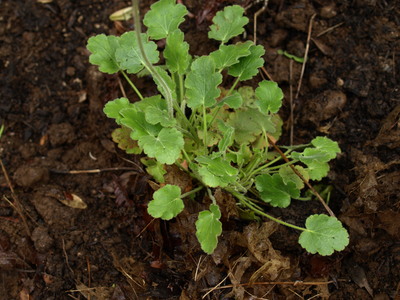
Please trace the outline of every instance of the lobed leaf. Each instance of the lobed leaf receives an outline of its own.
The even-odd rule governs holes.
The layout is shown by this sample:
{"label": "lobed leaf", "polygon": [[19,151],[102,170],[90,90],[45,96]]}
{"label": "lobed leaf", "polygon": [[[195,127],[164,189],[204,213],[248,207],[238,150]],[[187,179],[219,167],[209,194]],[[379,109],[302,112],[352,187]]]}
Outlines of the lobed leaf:
{"label": "lobed leaf", "polygon": [[342,225],[342,224],[337,218],[322,214],[316,214],[308,217],[306,221],[306,230],[300,234],[299,241],[300,245],[312,254],[318,253],[321,255],[330,255],[335,251],[341,251],[349,244],[349,235],[346,229]]}
{"label": "lobed leaf", "polygon": [[143,151],[142,150],[138,145],[136,140],[134,140],[130,137],[132,130],[124,126],[120,127],[122,128],[116,128],[111,134],[112,140],[116,143],[117,143],[119,149],[124,150],[126,153],[131,154],[139,154]]}
{"label": "lobed leaf", "polygon": [[156,137],[162,128],[159,124],[153,125],[146,121],[145,115],[141,110],[140,112],[136,106],[132,108],[128,108],[124,109],[120,112],[123,117],[121,120],[121,124],[131,129],[132,131],[131,138],[138,141],[141,137],[150,135]]}
{"label": "lobed leaf", "polygon": [[272,81],[268,81],[264,80],[265,81],[260,82],[258,86],[255,91],[255,94],[257,98],[256,105],[259,107],[260,111],[266,114],[271,113],[277,113],[282,105],[282,100],[284,96],[282,90],[279,88],[277,83]]}
{"label": "lobed leaf", "polygon": [[159,123],[164,127],[173,127],[176,123],[176,119],[171,119],[168,114],[166,100],[162,99],[160,95],[156,95],[154,96],[145,98],[141,101],[135,103],[145,114],[145,118],[147,122],[154,125]]}
{"label": "lobed leaf", "polygon": [[195,109],[202,106],[209,107],[213,106],[216,102],[216,98],[220,95],[221,90],[217,88],[222,81],[222,75],[215,71],[215,64],[212,58],[208,56],[203,56],[198,58],[193,62],[191,66],[191,70],[188,74],[185,81],[185,86],[187,89],[186,94],[187,98],[187,103],[188,107]]}
{"label": "lobed leaf", "polygon": [[168,172],[164,169],[164,165],[153,159],[152,159],[144,157],[140,159],[141,163],[146,166],[146,170],[148,174],[152,176],[156,181],[160,183],[164,183],[165,182],[164,175]]}
{"label": "lobed leaf", "polygon": [[[294,172],[290,166],[282,166],[279,170],[279,174],[282,178],[284,183],[287,184],[288,182],[292,182],[295,183],[296,187],[300,190],[304,187],[304,183],[302,179]],[[309,174],[306,169],[305,169],[301,166],[294,166],[297,171],[307,180],[309,180]]]}
{"label": "lobed leaf", "polygon": [[258,72],[258,68],[262,67],[265,61],[261,57],[265,52],[264,48],[260,45],[253,45],[249,49],[250,51],[250,55],[240,58],[238,63],[228,68],[228,74],[235,77],[238,77],[241,81],[248,80],[255,76]]}
{"label": "lobed leaf", "polygon": [[142,147],[144,152],[150,157],[156,158],[159,163],[166,164],[173,164],[179,157],[184,146],[184,142],[182,133],[175,128],[163,128],[157,136],[153,135],[149,135],[141,136],[138,141],[140,147]]}
{"label": "lobed leaf", "polygon": [[107,102],[103,110],[103,111],[109,119],[110,118],[115,119],[115,120],[117,124],[121,124],[121,120],[122,116],[120,113],[123,109],[132,107],[135,105],[131,103],[130,103],[128,99],[124,97],[121,98],[119,98],[112,101]]}
{"label": "lobed leaf", "polygon": [[235,182],[237,178],[238,170],[231,166],[229,162],[220,157],[211,158],[206,156],[200,156],[195,159],[200,165],[198,171],[204,183],[210,187],[225,187],[229,184]]}
{"label": "lobed leaf", "polygon": [[329,156],[329,159],[334,159],[337,155],[337,153],[341,153],[341,151],[338,145],[338,143],[326,137],[315,137],[311,142],[312,145],[317,149],[324,152],[325,153]]}
{"label": "lobed leaf", "polygon": [[200,243],[202,250],[208,254],[212,254],[217,246],[218,242],[218,236],[220,236],[222,232],[222,224],[219,220],[221,216],[221,213],[218,206],[214,204],[210,204],[210,210],[203,211],[199,213],[198,219],[195,224],[196,226],[196,235]]}
{"label": "lobed leaf", "polygon": [[191,58],[188,51],[189,49],[189,44],[184,41],[184,33],[178,29],[177,29],[168,36],[166,40],[166,45],[165,49],[163,53],[164,57],[166,60],[166,64],[168,68],[171,72],[176,72],[181,75],[184,75],[190,64]]}
{"label": "lobed leaf", "polygon": [[[141,53],[138,43],[137,37],[135,31],[131,31],[123,34],[120,38],[120,48],[116,49],[115,56],[117,61],[121,69],[126,70],[128,73],[135,74],[141,71],[144,67],[146,63]],[[147,35],[142,33],[141,38],[146,55],[150,63],[154,64],[159,61],[159,53],[157,50],[157,45],[153,42],[147,40]]]}
{"label": "lobed leaf", "polygon": [[176,0],[161,0],[151,5],[150,10],[146,14],[143,20],[144,25],[145,25],[149,28],[147,32],[150,38],[157,40],[165,38],[172,32],[176,30],[180,24],[184,21],[184,17],[187,13],[187,10],[185,6],[181,4],[176,4]]}
{"label": "lobed leaf", "polygon": [[[154,68],[156,71],[162,78],[169,88],[169,89],[172,94],[172,98],[175,99],[176,99],[176,85],[175,83],[165,70],[162,67],[158,66],[154,66]],[[165,97],[163,98],[167,98],[166,92],[164,90],[163,86],[159,81],[158,77],[153,77],[153,79],[157,86],[158,91]]]}
{"label": "lobed leaf", "polygon": [[273,174],[272,176],[268,174],[264,174],[256,177],[256,187],[260,194],[261,199],[266,202],[275,207],[279,207],[284,208],[289,206],[292,198],[298,198],[300,195],[300,190],[297,188],[295,183],[291,181],[285,183],[282,178],[279,174]]}
{"label": "lobed leaf", "polygon": [[250,41],[248,41],[244,43],[239,43],[232,45],[221,45],[218,50],[214,51],[215,52],[210,53],[210,57],[214,60],[217,70],[221,70],[225,68],[233,65],[239,62],[239,58],[244,57],[250,55],[249,47],[254,44]]}
{"label": "lobed leaf", "polygon": [[241,107],[243,102],[243,98],[242,98],[241,94],[236,91],[235,90],[232,94],[222,99],[221,101],[217,102],[216,106],[220,107],[221,106],[226,105],[230,107],[230,108],[237,109]]}
{"label": "lobed leaf", "polygon": [[208,37],[225,43],[232,38],[244,32],[244,26],[248,23],[249,19],[243,16],[244,10],[241,6],[234,5],[225,7],[223,11],[218,11],[216,15],[212,20],[214,24],[210,26],[211,31],[208,33]]}
{"label": "lobed leaf", "polygon": [[234,128],[224,123],[223,121],[219,120],[218,121],[218,127],[221,133],[222,137],[219,142],[218,144],[218,148],[221,153],[225,153],[225,152],[229,146],[230,147],[233,143],[234,139],[233,140],[234,134]]}
{"label": "lobed leaf", "polygon": [[113,74],[119,71],[120,67],[116,59],[115,54],[119,46],[119,38],[115,36],[106,36],[105,34],[102,34],[91,37],[88,41],[87,48],[92,54],[89,57],[89,62],[94,65],[98,65],[100,71],[109,74]]}
{"label": "lobed leaf", "polygon": [[156,218],[160,218],[164,220],[169,220],[177,216],[184,208],[184,204],[181,198],[180,199],[181,193],[181,189],[177,186],[168,184],[156,191],[153,195],[153,200],[150,201],[148,205],[148,212],[152,217]]}

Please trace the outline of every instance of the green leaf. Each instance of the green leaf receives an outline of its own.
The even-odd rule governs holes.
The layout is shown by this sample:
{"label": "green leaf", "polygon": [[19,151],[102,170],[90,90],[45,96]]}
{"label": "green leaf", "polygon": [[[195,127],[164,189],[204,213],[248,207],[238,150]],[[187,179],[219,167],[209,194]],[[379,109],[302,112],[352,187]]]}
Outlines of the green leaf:
{"label": "green leaf", "polygon": [[316,214],[308,217],[306,221],[306,231],[302,232],[299,238],[300,245],[312,254],[318,253],[321,255],[330,255],[335,251],[341,251],[349,244],[349,235],[346,229],[342,227],[342,223],[337,218],[328,216],[323,214]]}
{"label": "green leaf", "polygon": [[145,98],[141,101],[135,103],[145,114],[145,118],[147,122],[154,125],[160,123],[164,127],[171,127],[176,124],[176,120],[169,117],[167,110],[167,105],[165,99],[162,99],[160,95],[156,95],[154,96]]}
{"label": "green leaf", "polygon": [[115,53],[119,46],[119,38],[115,36],[107,36],[102,34],[92,37],[88,39],[87,49],[92,53],[89,58],[89,63],[99,66],[99,70],[104,73],[113,74],[119,71],[120,68],[115,57]]}
{"label": "green leaf", "polygon": [[225,7],[223,11],[218,11],[216,15],[212,20],[214,24],[210,26],[211,31],[208,33],[208,37],[225,43],[232,38],[244,32],[244,26],[248,23],[249,19],[243,16],[244,10],[241,6],[234,5]]}
{"label": "green leaf", "polygon": [[[294,172],[290,166],[282,166],[279,170],[279,174],[282,178],[284,183],[287,184],[289,183],[287,182],[291,182],[295,183],[296,187],[300,190],[304,187],[304,183],[302,179]],[[307,180],[309,180],[309,175],[306,169],[305,169],[301,166],[294,166],[297,171]]]}
{"label": "green leaf", "polygon": [[234,138],[237,144],[248,144],[255,141],[257,137],[258,137],[262,134],[264,129],[267,133],[272,133],[275,131],[275,127],[271,120],[271,116],[266,116],[257,109],[253,108],[248,108],[250,109],[236,111],[226,122],[235,129]]}
{"label": "green leaf", "polygon": [[330,169],[329,164],[325,162],[321,162],[314,160],[316,161],[309,162],[307,165],[308,168],[306,169],[308,172],[311,180],[320,180],[328,175],[328,173]]}
{"label": "green leaf", "polygon": [[221,101],[217,102],[216,106],[220,107],[221,106],[226,105],[230,107],[230,108],[237,109],[242,106],[243,100],[241,94],[236,91],[235,90],[232,94],[222,99]]}
{"label": "green leaf", "polygon": [[210,53],[210,57],[214,60],[217,70],[221,70],[225,68],[233,65],[239,62],[239,58],[250,55],[249,47],[254,44],[250,41],[248,41],[244,43],[238,43],[234,45],[221,45],[218,50],[214,51],[215,52]]}
{"label": "green leaf", "polygon": [[[137,37],[135,31],[131,31],[123,34],[120,38],[120,48],[116,50],[115,54],[117,62],[119,63],[121,69],[126,70],[128,73],[135,74],[139,72],[143,69],[145,65],[145,61],[141,53],[138,43]],[[157,45],[153,42],[147,40],[147,35],[142,33],[141,38],[146,55],[150,63],[154,64],[159,61],[159,53],[157,50]]]}
{"label": "green leaf", "polygon": [[245,57],[240,58],[238,63],[228,68],[228,74],[235,77],[238,77],[241,81],[248,80],[255,76],[258,72],[258,68],[262,67],[265,61],[261,57],[265,52],[264,47],[260,45],[254,46],[254,45],[249,48],[251,54]]}
{"label": "green leaf", "polygon": [[176,0],[161,0],[151,5],[150,10],[146,14],[143,20],[144,25],[148,27],[148,31],[147,32],[150,38],[157,40],[165,38],[172,32],[176,30],[180,24],[184,21],[184,17],[187,13],[187,10],[185,6],[181,4],[176,4]]}
{"label": "green leaf", "polygon": [[163,128],[157,136],[151,135],[147,135],[139,137],[139,146],[142,147],[144,152],[150,157],[156,158],[159,163],[166,164],[173,164],[179,157],[184,146],[184,142],[182,133],[175,128]]}
{"label": "green leaf", "polygon": [[298,57],[294,55],[287,52],[288,51],[278,50],[277,52],[279,55],[283,55],[288,58],[291,59],[293,59],[295,62],[302,63],[304,62],[304,58]]}
{"label": "green leaf", "polygon": [[120,115],[121,110],[127,108],[132,107],[135,105],[131,103],[130,103],[128,99],[124,97],[120,98],[107,102],[103,110],[103,111],[107,116],[109,118],[115,119],[115,120],[117,124],[121,124],[120,122],[122,117],[121,113]]}
{"label": "green leaf", "polygon": [[141,137],[150,135],[156,137],[162,128],[159,124],[153,125],[146,121],[145,115],[143,112],[139,111],[137,107],[132,108],[128,108],[124,109],[120,112],[123,117],[120,123],[132,130],[131,138],[138,141]]}
{"label": "green leaf", "polygon": [[218,144],[218,148],[221,153],[224,153],[228,147],[230,147],[233,143],[234,132],[234,128],[230,126],[225,124],[223,121],[219,120],[218,121],[218,127],[222,135],[222,137],[219,142]]}
{"label": "green leaf", "polygon": [[263,174],[256,177],[256,187],[260,194],[261,199],[266,202],[275,207],[279,207],[284,208],[290,206],[291,198],[298,198],[300,195],[300,190],[296,186],[295,182],[289,181],[286,185],[281,176],[278,174],[271,175],[267,174]]}
{"label": "green leaf", "polygon": [[222,82],[222,74],[215,72],[215,65],[213,60],[208,56],[203,56],[198,58],[193,62],[191,66],[191,70],[188,74],[185,81],[185,86],[187,89],[186,96],[187,94],[187,104],[190,108],[195,109],[204,105],[206,108],[212,106],[216,103],[216,99],[220,94],[220,89],[218,89],[218,85]]}
{"label": "green leaf", "polygon": [[164,175],[168,172],[164,169],[164,165],[153,159],[147,158],[145,157],[140,159],[141,163],[146,166],[146,170],[148,174],[152,176],[156,181],[160,183],[164,183],[165,182]]}
{"label": "green leaf", "polygon": [[338,143],[326,137],[315,137],[311,142],[312,145],[317,149],[326,153],[329,157],[329,159],[334,159],[337,155],[337,153],[341,153],[341,151],[338,145]]}
{"label": "green leaf", "polygon": [[184,41],[184,33],[178,29],[177,29],[168,36],[166,40],[166,45],[165,49],[163,53],[164,57],[166,60],[166,64],[168,68],[171,72],[176,72],[181,75],[185,74],[185,73],[189,66],[191,58],[188,52],[189,48],[189,44]]}
{"label": "green leaf", "polygon": [[140,154],[143,150],[139,147],[138,146],[137,141],[134,140],[130,137],[132,130],[124,126],[120,127],[122,128],[117,128],[112,132],[111,136],[113,141],[117,144],[119,149],[126,151],[126,153],[131,154]]}
{"label": "green leaf", "polygon": [[236,181],[238,172],[236,168],[232,167],[229,162],[220,157],[211,158],[206,156],[200,156],[196,158],[196,161],[200,163],[199,171],[198,171],[202,178],[203,182],[207,185],[211,187],[225,187],[230,184]]}
{"label": "green leaf", "polygon": [[[172,94],[172,98],[175,99],[176,99],[176,85],[175,83],[165,70],[159,66],[154,66],[154,68],[156,71],[162,78],[169,88],[169,89]],[[153,79],[157,86],[158,91],[165,97],[163,98],[168,98],[165,91],[164,90],[163,86],[159,81],[157,77],[153,77]]]}
{"label": "green leaf", "polygon": [[196,226],[196,235],[200,243],[202,250],[208,254],[212,254],[217,246],[218,242],[218,238],[222,232],[222,224],[219,220],[221,216],[221,213],[218,206],[214,204],[210,204],[210,210],[203,211],[199,213],[198,219],[195,224]]}
{"label": "green leaf", "polygon": [[148,212],[152,217],[156,218],[160,218],[164,220],[169,220],[177,216],[184,208],[184,204],[181,198],[180,199],[181,193],[181,189],[177,186],[168,184],[156,191],[153,195],[153,200],[150,201],[148,205]]}
{"label": "green leaf", "polygon": [[265,80],[261,82],[260,81],[259,86],[255,89],[255,94],[258,100],[256,103],[260,110],[262,112],[266,114],[271,113],[277,113],[282,105],[282,100],[284,96],[282,90],[277,86],[279,85],[275,82]]}

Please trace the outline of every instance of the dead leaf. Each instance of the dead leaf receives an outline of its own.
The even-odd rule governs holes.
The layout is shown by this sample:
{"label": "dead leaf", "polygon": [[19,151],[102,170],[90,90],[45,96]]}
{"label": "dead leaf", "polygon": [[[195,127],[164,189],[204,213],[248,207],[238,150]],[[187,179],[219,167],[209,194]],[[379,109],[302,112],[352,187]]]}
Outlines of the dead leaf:
{"label": "dead leaf", "polygon": [[369,284],[368,280],[367,280],[365,272],[363,268],[357,264],[354,260],[350,258],[344,261],[344,265],[346,268],[352,280],[361,288],[365,288],[369,294],[373,297],[373,291]]}
{"label": "dead leaf", "polygon": [[382,229],[384,230],[394,237],[398,239],[400,239],[400,213],[392,211],[393,210],[386,210],[378,213],[378,217],[381,223],[381,224],[377,225],[377,227]]}
{"label": "dead leaf", "polygon": [[85,209],[87,208],[87,204],[78,196],[74,194],[66,192],[64,192],[64,197],[61,197],[57,198],[60,202],[69,207],[79,209]]}

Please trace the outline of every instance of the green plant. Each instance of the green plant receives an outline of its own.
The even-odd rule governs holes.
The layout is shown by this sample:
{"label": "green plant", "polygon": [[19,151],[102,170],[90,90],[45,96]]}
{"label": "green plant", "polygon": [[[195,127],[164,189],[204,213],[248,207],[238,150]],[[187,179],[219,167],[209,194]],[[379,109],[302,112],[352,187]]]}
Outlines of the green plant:
{"label": "green plant", "polygon": [[[174,164],[196,179],[198,187],[182,195],[180,187],[167,184],[156,191],[148,206],[148,213],[154,217],[169,220],[177,216],[184,208],[183,198],[205,189],[212,202],[208,210],[200,212],[196,223],[197,237],[205,253],[212,253],[217,245],[222,229],[220,210],[212,192],[212,188],[221,188],[234,196],[242,210],[252,212],[301,231],[299,242],[308,252],[329,255],[335,250],[343,250],[348,243],[348,233],[336,218],[326,215],[311,215],[306,222],[306,228],[295,226],[266,214],[261,206],[265,204],[284,208],[290,205],[291,199],[305,200],[301,195],[305,180],[319,180],[328,174],[329,167],[328,162],[340,152],[337,143],[325,137],[317,137],[309,144],[283,148],[287,151],[282,155],[268,147],[280,137],[282,121],[277,113],[282,105],[283,93],[275,82],[262,80],[256,89],[246,86],[236,89],[238,83],[253,78],[264,63],[262,57],[265,52],[264,48],[249,41],[227,44],[232,38],[241,34],[248,21],[241,6],[229,6],[217,13],[210,28],[209,37],[220,42],[219,49],[206,56],[190,57],[188,44],[184,40],[184,33],[178,28],[187,13],[186,7],[173,0],[161,0],[152,5],[143,22],[147,27],[147,33],[141,33],[137,4],[134,0],[135,25],[136,31],[127,32],[119,37],[101,34],[90,38],[87,47],[91,53],[90,62],[99,66],[100,71],[111,74],[119,72],[125,77],[140,99],[133,104],[126,98],[119,98],[106,104],[104,111],[107,116],[114,119],[121,127],[112,138],[129,153],[144,153],[147,157],[143,160],[149,173],[159,182],[163,182],[164,165]],[[127,74],[137,74],[147,71],[153,78],[159,93],[150,97],[143,97]],[[160,60],[156,44],[152,41],[166,38],[166,44],[163,54],[166,66],[156,65]],[[236,78],[228,90],[221,87],[223,76]]]}

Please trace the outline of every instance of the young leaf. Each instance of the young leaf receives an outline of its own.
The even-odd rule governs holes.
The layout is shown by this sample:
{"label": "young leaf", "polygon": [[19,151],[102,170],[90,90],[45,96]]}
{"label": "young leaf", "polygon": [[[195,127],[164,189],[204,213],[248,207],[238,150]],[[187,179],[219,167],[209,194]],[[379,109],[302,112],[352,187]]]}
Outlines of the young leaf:
{"label": "young leaf", "polygon": [[284,208],[290,206],[291,198],[298,198],[300,195],[300,190],[296,186],[295,182],[289,181],[286,185],[281,176],[278,174],[271,175],[267,174],[263,174],[256,177],[256,189],[260,192],[260,196],[262,200],[271,204],[272,206]]}
{"label": "young leaf", "polygon": [[191,58],[188,52],[189,48],[189,44],[184,41],[184,36],[183,32],[178,29],[174,31],[167,37],[165,49],[163,53],[164,57],[166,60],[166,64],[168,68],[171,72],[176,72],[181,75],[185,73],[189,66]]}
{"label": "young leaf", "polygon": [[179,157],[184,145],[183,134],[175,128],[163,128],[157,136],[149,135],[143,136],[139,138],[139,146],[142,147],[144,152],[150,157],[156,158],[159,163],[166,164],[173,164]]}
{"label": "young leaf", "polygon": [[317,149],[324,152],[325,153],[329,156],[329,159],[334,159],[338,153],[342,152],[341,151],[339,147],[337,142],[333,141],[326,137],[315,137],[311,142],[312,145]]}
{"label": "young leaf", "polygon": [[208,254],[212,254],[216,247],[218,243],[218,236],[220,236],[222,232],[222,224],[219,220],[221,216],[221,213],[218,206],[214,204],[210,204],[210,210],[203,211],[199,213],[198,219],[195,224],[196,226],[196,235],[200,243],[202,250]]}
{"label": "young leaf", "polygon": [[222,82],[222,74],[215,72],[215,65],[213,59],[208,56],[203,56],[198,58],[193,62],[191,66],[191,70],[188,74],[185,81],[185,86],[187,89],[186,96],[187,94],[187,104],[190,108],[195,109],[204,105],[206,108],[210,107],[216,103],[216,99],[220,94],[220,89],[218,89],[218,85]]}
{"label": "young leaf", "polygon": [[100,71],[105,73],[112,74],[119,72],[120,68],[116,60],[115,55],[116,50],[119,48],[119,38],[115,36],[107,36],[102,34],[91,37],[88,41],[87,48],[92,54],[89,57],[89,61],[91,64],[98,65]]}
{"label": "young leaf", "polygon": [[243,100],[241,94],[236,91],[235,90],[232,94],[222,99],[221,101],[217,102],[216,106],[220,107],[221,106],[226,105],[230,107],[230,108],[237,109],[242,106]]}
{"label": "young leaf", "polygon": [[[282,178],[284,183],[287,184],[289,183],[287,182],[291,182],[295,183],[296,187],[300,190],[304,187],[304,183],[300,177],[294,172],[290,166],[282,166],[279,170],[279,174]],[[310,176],[309,175],[306,169],[305,169],[301,166],[295,166],[295,169],[307,180],[308,180]]]}
{"label": "young leaf", "polygon": [[[120,38],[120,48],[117,49],[115,53],[116,59],[119,64],[120,68],[127,71],[128,73],[135,74],[139,72],[143,69],[145,65],[145,61],[141,53],[138,43],[137,37],[135,31],[131,31],[123,34]],[[157,45],[151,41],[147,41],[147,37],[146,34],[141,34],[141,38],[146,55],[150,63],[154,64],[159,61],[159,53],[157,50]]]}
{"label": "young leaf", "polygon": [[256,87],[255,94],[258,100],[256,103],[260,110],[262,112],[266,114],[271,113],[277,113],[282,105],[283,93],[276,82],[269,81],[263,80],[265,81],[260,82],[258,87]]}
{"label": "young leaf", "polygon": [[140,159],[141,163],[146,166],[146,170],[148,174],[152,176],[156,181],[160,183],[164,183],[165,182],[164,175],[168,172],[164,169],[164,165],[153,159],[147,158],[145,157]]}
{"label": "young leaf", "polygon": [[120,113],[121,110],[125,108],[133,107],[135,105],[131,103],[130,103],[128,99],[123,97],[119,98],[112,101],[107,102],[103,110],[103,112],[108,116],[106,117],[115,119],[116,123],[120,125],[120,121],[122,117]]}
{"label": "young leaf", "polygon": [[218,50],[214,51],[215,52],[210,53],[210,57],[212,57],[216,65],[216,70],[221,70],[225,68],[233,65],[239,62],[239,58],[250,55],[249,47],[254,44],[250,40],[244,43],[238,43],[234,45],[221,45]]}
{"label": "young leaf", "polygon": [[218,144],[218,148],[221,153],[225,153],[226,149],[230,146],[231,146],[233,142],[234,128],[230,126],[225,124],[223,121],[219,120],[218,121],[218,127],[222,135],[222,137],[219,142]]}
{"label": "young leaf", "polygon": [[181,193],[181,189],[177,186],[168,184],[156,191],[153,195],[153,200],[150,201],[148,205],[148,212],[152,217],[156,218],[160,218],[164,220],[169,220],[177,216],[184,208],[184,204],[181,198],[180,199]]}
{"label": "young leaf", "polygon": [[342,227],[342,223],[337,218],[328,216],[323,214],[316,214],[308,217],[306,221],[306,230],[301,233],[299,240],[300,245],[312,254],[318,253],[321,255],[330,255],[335,251],[341,251],[349,244],[349,235],[346,229]]}
{"label": "young leaf", "polygon": [[222,11],[217,12],[216,16],[212,20],[214,24],[210,26],[211,31],[208,33],[208,37],[225,43],[232,38],[244,32],[244,26],[248,23],[249,19],[243,16],[244,10],[241,6],[235,5],[231,6],[228,6]]}
{"label": "young leaf", "polygon": [[187,13],[187,10],[185,6],[181,4],[176,4],[176,0],[161,0],[151,5],[150,10],[146,14],[143,20],[144,25],[148,26],[148,30],[147,32],[150,38],[157,40],[165,38],[172,32],[177,29],[180,24],[184,21],[184,17]]}
{"label": "young leaf", "polygon": [[238,63],[228,68],[228,74],[235,77],[238,77],[241,81],[248,80],[255,76],[258,72],[258,68],[262,67],[265,61],[261,57],[265,52],[264,47],[260,45],[254,46],[254,45],[249,48],[251,53],[250,55],[240,58]]}
{"label": "young leaf", "polygon": [[196,161],[200,163],[200,168],[199,166],[198,171],[202,178],[203,182],[207,185],[211,187],[225,187],[230,184],[236,181],[238,172],[236,168],[232,167],[228,161],[224,160],[220,157],[212,158],[205,156],[200,156],[196,158]]}

